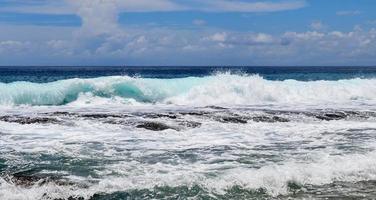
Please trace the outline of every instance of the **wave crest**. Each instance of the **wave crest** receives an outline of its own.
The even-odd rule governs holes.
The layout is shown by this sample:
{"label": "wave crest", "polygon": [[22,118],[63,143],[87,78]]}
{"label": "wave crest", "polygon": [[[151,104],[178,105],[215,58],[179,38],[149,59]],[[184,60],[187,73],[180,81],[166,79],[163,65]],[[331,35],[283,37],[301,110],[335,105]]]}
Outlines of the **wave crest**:
{"label": "wave crest", "polygon": [[279,104],[294,104],[299,103],[312,104],[335,103],[364,102],[374,102],[376,99],[376,79],[355,79],[332,81],[312,81],[306,82],[293,80],[275,81],[267,80],[257,75],[235,75],[227,73],[204,77],[194,77],[174,79],[158,79],[136,78],[125,76],[119,76],[103,77],[91,79],[71,79],[41,84],[28,82],[17,82],[6,84],[0,82],[0,105],[63,105],[77,101],[87,97],[91,98],[96,97],[103,99],[122,99],[126,102],[135,101],[141,103],[166,103],[180,105],[236,105]]}

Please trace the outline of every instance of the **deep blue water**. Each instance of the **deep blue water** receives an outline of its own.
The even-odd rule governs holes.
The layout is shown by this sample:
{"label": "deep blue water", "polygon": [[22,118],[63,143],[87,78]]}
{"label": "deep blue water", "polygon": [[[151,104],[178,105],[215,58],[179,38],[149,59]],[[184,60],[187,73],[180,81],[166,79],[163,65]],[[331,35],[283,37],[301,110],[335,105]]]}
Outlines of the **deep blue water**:
{"label": "deep blue water", "polygon": [[357,78],[372,78],[376,77],[376,67],[289,67],[119,67],[108,66],[96,67],[39,67],[35,66],[31,67],[8,67],[4,66],[0,68],[0,82],[6,83],[19,81],[38,82],[40,83],[73,78],[91,78],[105,76],[116,76],[120,75],[137,76],[145,78],[166,78],[201,77],[220,72],[227,72],[247,74],[258,74],[269,80],[281,80],[292,79],[304,81],[325,80],[335,80]]}

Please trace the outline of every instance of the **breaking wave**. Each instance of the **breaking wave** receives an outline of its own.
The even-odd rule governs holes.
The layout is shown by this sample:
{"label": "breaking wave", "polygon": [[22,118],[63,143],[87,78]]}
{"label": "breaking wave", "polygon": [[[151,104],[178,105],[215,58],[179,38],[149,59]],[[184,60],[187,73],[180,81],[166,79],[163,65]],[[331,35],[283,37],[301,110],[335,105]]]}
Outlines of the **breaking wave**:
{"label": "breaking wave", "polygon": [[184,105],[247,105],[270,104],[294,104],[298,103],[309,104],[340,103],[358,102],[363,103],[376,102],[376,79],[352,79],[333,81],[301,81],[291,80],[277,81],[267,80],[258,75],[237,75],[225,73],[204,77],[193,77],[173,79],[158,79],[138,78],[126,76],[120,76],[102,77],[90,79],[70,79],[47,83],[15,82],[6,84],[0,82],[0,105],[63,105],[91,98],[108,99],[117,99],[126,100],[126,102],[153,103]]}

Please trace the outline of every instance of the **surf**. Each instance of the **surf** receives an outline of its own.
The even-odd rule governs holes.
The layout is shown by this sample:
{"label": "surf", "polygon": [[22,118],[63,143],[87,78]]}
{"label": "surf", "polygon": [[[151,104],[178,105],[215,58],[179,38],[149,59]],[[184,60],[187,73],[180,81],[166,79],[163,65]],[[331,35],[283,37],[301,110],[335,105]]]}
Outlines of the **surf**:
{"label": "surf", "polygon": [[167,79],[147,78],[124,76],[112,76],[86,79],[80,78],[62,80],[46,83],[19,82],[5,83],[0,83],[0,105],[20,105],[43,106],[59,106],[73,103],[77,101],[92,102],[93,98],[113,100],[116,99],[126,100],[146,104],[202,105],[236,105],[281,104],[310,104],[343,103],[359,102],[364,103],[376,101],[376,79],[360,79],[360,78],[331,81],[326,81],[322,80],[318,81],[276,80],[268,80],[258,75],[248,75],[240,74],[222,73],[209,76]]}

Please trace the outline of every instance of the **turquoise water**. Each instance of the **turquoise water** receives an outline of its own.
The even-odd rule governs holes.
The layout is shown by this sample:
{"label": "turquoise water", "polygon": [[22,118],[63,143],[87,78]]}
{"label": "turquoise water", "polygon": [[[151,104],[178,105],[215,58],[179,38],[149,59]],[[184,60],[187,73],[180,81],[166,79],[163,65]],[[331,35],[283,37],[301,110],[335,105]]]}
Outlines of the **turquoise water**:
{"label": "turquoise water", "polygon": [[165,104],[190,105],[210,105],[221,104],[225,105],[238,104],[249,104],[247,105],[259,104],[304,103],[313,104],[321,102],[342,103],[346,103],[359,102],[364,103],[376,101],[376,79],[365,79],[357,78],[353,79],[333,80],[301,81],[290,79],[282,80],[268,80],[258,75],[234,74],[228,72],[202,77],[193,77],[169,79],[145,78],[122,76],[113,76],[85,79],[79,78],[69,79],[46,83],[18,82],[6,83],[0,83],[0,104],[5,105],[37,105],[41,106],[54,105],[64,105],[79,101],[98,98],[110,100],[131,100],[140,103]]}

